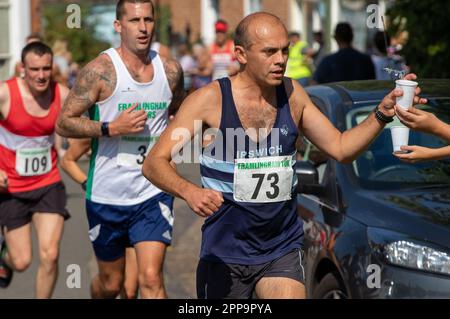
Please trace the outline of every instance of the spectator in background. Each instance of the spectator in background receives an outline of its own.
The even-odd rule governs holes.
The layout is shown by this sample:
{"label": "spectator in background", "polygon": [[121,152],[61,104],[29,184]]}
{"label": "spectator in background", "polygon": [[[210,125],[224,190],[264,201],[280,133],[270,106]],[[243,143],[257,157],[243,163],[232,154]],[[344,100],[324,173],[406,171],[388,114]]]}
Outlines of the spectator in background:
{"label": "spectator in background", "polygon": [[287,66],[286,76],[291,78],[297,81],[304,87],[309,85],[309,81],[312,75],[308,60],[312,58],[313,51],[308,46],[307,42],[301,40],[301,35],[297,32],[292,32],[289,34],[289,38],[291,45],[289,52],[289,58]]}
{"label": "spectator in background", "polygon": [[178,45],[177,50],[178,48],[177,56],[178,54],[178,60],[183,70],[184,74],[184,86],[186,91],[190,91],[190,90],[192,86],[192,76],[190,72],[190,71],[196,67],[196,63],[190,52],[188,44],[185,42],[183,42]]}
{"label": "spectator in background", "polygon": [[170,48],[167,46],[161,43],[158,38],[157,33],[155,33],[155,35],[151,45],[151,50],[152,50],[158,53],[162,58],[167,59],[171,59],[172,54],[171,56]]}
{"label": "spectator in background", "polygon": [[386,40],[389,44],[390,39],[387,34],[385,40],[385,34],[381,31],[377,31],[374,37],[375,50],[373,55],[372,53],[371,57],[375,68],[376,80],[391,80],[390,73],[386,72],[385,68],[394,68],[391,64],[387,55]]}
{"label": "spectator in background", "polygon": [[375,70],[373,62],[369,56],[358,51],[352,47],[353,37],[353,31],[351,25],[345,22],[343,23],[338,23],[335,29],[335,33],[334,37],[339,47],[339,51],[324,58],[318,67],[314,75],[314,81],[318,83],[325,83],[343,81],[364,80],[375,79]]}
{"label": "spectator in background", "polygon": [[313,37],[314,41],[312,46],[313,54],[312,53],[313,63],[316,68],[317,68],[320,63],[323,59],[325,55],[325,49],[324,44],[323,35],[322,31],[317,31],[313,33]]}
{"label": "spectator in background", "polygon": [[72,55],[68,48],[68,44],[66,40],[56,40],[53,45],[54,59],[54,65],[58,68],[54,70],[53,75],[54,80],[57,82],[67,86],[69,78],[70,70],[70,65],[72,61]]}
{"label": "spectator in background", "polygon": [[192,77],[192,89],[196,90],[208,84],[212,81],[213,65],[208,50],[203,45],[199,44],[195,44],[193,48],[193,56],[196,63],[196,67],[190,70]]}
{"label": "spectator in background", "polygon": [[388,54],[389,47],[385,47],[387,43],[391,43],[391,39],[385,32],[379,31],[374,35],[374,43],[375,47],[374,54],[370,55],[374,64],[376,77],[377,80],[393,80],[396,72],[389,72],[385,69],[389,69],[406,73],[410,71],[405,64],[403,58],[395,54]]}
{"label": "spectator in background", "polygon": [[80,68],[79,64],[75,62],[71,62],[69,70],[68,87],[71,89],[75,84]]}
{"label": "spectator in background", "polygon": [[405,74],[410,73],[410,67],[406,65],[406,62],[404,57],[400,55],[400,52],[409,39],[409,34],[405,31],[400,32],[390,39],[390,45],[387,51],[388,56],[397,70],[401,70]]}
{"label": "spectator in background", "polygon": [[215,29],[216,35],[215,42],[211,45],[210,50],[210,55],[212,60],[213,68],[213,80],[214,80],[234,75],[239,70],[239,66],[236,60],[234,52],[234,44],[232,40],[227,38],[228,26],[226,21],[222,20],[218,20],[215,24]]}

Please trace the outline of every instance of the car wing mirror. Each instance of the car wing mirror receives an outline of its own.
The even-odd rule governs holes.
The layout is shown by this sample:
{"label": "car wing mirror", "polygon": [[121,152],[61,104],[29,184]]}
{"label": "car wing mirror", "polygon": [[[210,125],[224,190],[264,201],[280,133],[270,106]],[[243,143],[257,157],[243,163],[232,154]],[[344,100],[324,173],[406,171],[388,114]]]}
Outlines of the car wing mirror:
{"label": "car wing mirror", "polygon": [[307,194],[319,196],[324,193],[324,188],[319,182],[319,176],[318,171],[315,166],[311,163],[306,161],[297,161],[295,167],[295,174],[297,175],[298,181],[297,188],[297,192],[301,194]]}

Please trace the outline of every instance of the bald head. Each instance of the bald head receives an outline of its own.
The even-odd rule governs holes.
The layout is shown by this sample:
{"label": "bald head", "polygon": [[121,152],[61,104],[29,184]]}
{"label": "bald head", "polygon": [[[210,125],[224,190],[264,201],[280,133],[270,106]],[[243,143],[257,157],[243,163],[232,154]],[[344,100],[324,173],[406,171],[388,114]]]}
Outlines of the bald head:
{"label": "bald head", "polygon": [[262,39],[266,35],[275,27],[280,27],[284,29],[287,35],[288,32],[282,21],[276,16],[270,13],[262,12],[258,12],[249,15],[242,20],[239,24],[236,29],[234,40],[235,46],[241,46],[245,48],[245,49],[249,49],[255,41]]}

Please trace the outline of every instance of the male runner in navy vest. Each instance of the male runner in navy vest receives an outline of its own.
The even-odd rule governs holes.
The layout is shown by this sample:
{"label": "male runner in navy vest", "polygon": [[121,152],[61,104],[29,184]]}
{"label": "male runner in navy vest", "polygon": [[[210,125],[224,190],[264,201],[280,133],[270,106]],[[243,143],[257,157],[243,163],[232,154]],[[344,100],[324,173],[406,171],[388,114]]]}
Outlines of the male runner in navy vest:
{"label": "male runner in navy vest", "polygon": [[[120,0],[117,4],[117,19],[114,23],[115,29],[121,36],[120,48],[112,48],[104,52],[83,69],[64,106],[57,128],[61,135],[74,138],[87,137],[92,138],[92,154],[86,193],[86,206],[90,229],[89,234],[98,261],[99,273],[92,281],[91,292],[93,298],[115,298],[123,285],[125,265],[125,249],[130,246],[136,248],[140,294],[144,298],[166,298],[163,280],[163,262],[167,245],[171,244],[173,220],[172,208],[173,198],[150,183],[142,176],[141,167],[148,151],[166,127],[169,119],[169,109],[177,109],[184,97],[182,68],[177,61],[163,60],[150,47],[155,24],[153,3],[149,0]],[[81,115],[89,110],[90,120]]]}
{"label": "male runner in navy vest", "polygon": [[[236,76],[219,80],[195,92],[184,101],[175,119],[168,127],[145,161],[143,168],[144,175],[158,187],[185,200],[195,213],[206,218],[204,225],[200,260],[197,271],[197,293],[199,298],[251,298],[254,292],[260,298],[305,298],[305,293],[302,249],[303,241],[303,229],[301,220],[297,217],[295,192],[297,181],[293,169],[296,153],[295,142],[300,131],[320,149],[340,162],[350,163],[363,151],[384,127],[385,123],[371,115],[361,124],[348,132],[340,133],[315,106],[299,84],[284,76],[289,48],[288,32],[280,19],[268,13],[257,13],[246,17],[237,27],[235,39],[235,52],[242,69]],[[179,176],[169,163],[181,147],[180,138],[186,130],[189,137],[202,132],[202,125],[195,125],[198,120],[203,121],[203,126],[218,130],[209,144],[204,145],[200,160],[203,189]],[[386,116],[394,116],[394,101],[399,92],[392,92],[380,103],[379,110]],[[204,142],[208,139],[205,131]]]}

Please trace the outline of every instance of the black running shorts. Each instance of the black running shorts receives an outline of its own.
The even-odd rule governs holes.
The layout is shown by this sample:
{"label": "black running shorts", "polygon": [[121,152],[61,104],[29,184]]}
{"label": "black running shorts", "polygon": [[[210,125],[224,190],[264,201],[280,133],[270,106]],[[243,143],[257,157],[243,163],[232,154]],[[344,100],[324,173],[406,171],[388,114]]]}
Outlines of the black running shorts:
{"label": "black running shorts", "polygon": [[197,294],[199,299],[248,299],[252,298],[255,287],[259,280],[265,277],[275,277],[290,278],[305,284],[304,259],[304,255],[303,250],[297,249],[275,260],[259,265],[249,265],[229,264],[206,261],[207,260],[200,260],[197,270]]}
{"label": "black running shorts", "polygon": [[65,187],[62,181],[36,190],[27,192],[10,194],[0,194],[0,224],[2,228],[6,226],[7,230],[10,231],[31,223],[33,213],[55,213],[60,215],[66,220],[70,218],[70,215],[66,209],[66,203],[67,201]]}

